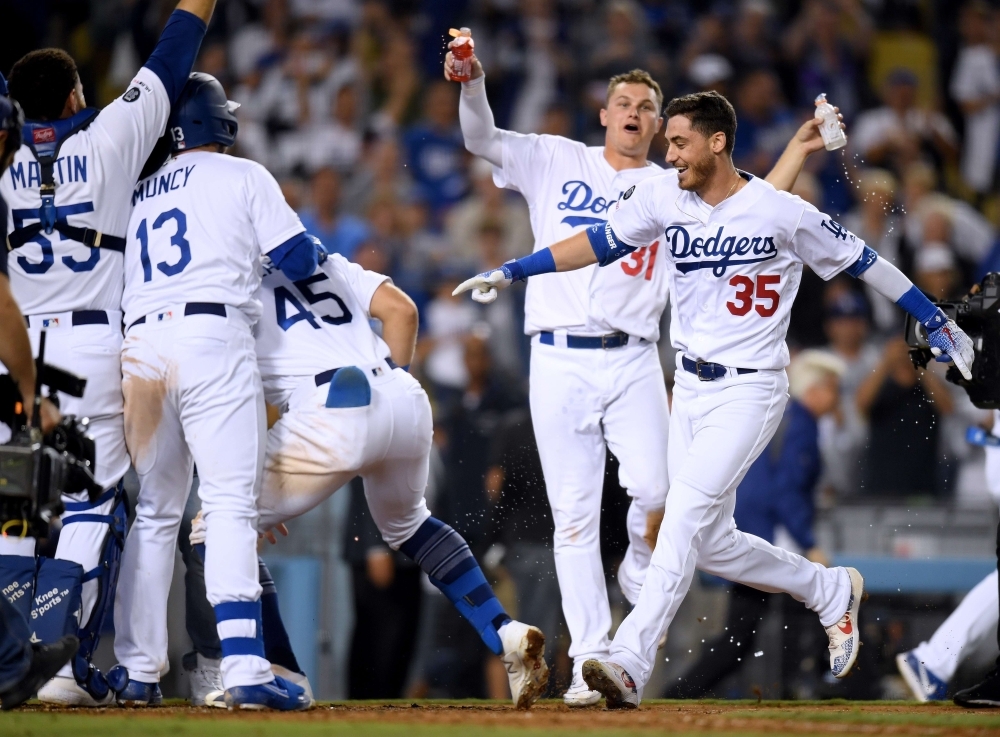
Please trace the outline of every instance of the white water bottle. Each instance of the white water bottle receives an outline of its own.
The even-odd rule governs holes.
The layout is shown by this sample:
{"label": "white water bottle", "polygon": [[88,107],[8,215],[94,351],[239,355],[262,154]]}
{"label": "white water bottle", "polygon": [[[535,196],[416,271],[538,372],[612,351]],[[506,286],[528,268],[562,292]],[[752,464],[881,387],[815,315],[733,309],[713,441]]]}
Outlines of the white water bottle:
{"label": "white water bottle", "polygon": [[832,151],[841,148],[846,145],[847,139],[846,134],[840,126],[840,120],[833,106],[827,101],[825,92],[815,98],[816,111],[815,117],[822,120],[819,130],[826,149]]}

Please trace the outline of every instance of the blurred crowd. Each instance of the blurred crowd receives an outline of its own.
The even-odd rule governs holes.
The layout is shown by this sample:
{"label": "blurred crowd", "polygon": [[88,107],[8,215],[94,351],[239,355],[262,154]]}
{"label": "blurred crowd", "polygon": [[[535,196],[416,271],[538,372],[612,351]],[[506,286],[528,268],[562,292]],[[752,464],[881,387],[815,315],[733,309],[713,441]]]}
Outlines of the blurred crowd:
{"label": "blurred crowd", "polygon": [[[639,66],[648,70],[670,96],[711,88],[728,96],[738,112],[735,163],[752,174],[765,175],[821,92],[842,110],[849,136],[847,149],[813,156],[794,192],[835,217],[937,299],[959,298],[989,270],[999,270],[1000,10],[982,1],[842,0],[221,0],[196,68],[217,76],[240,107],[237,155],[254,158],[273,172],[304,223],[329,249],[394,279],[421,307],[421,335],[413,371],[429,389],[435,405],[438,465],[431,504],[437,517],[453,525],[511,583],[510,614],[558,629],[558,593],[551,561],[551,522],[526,405],[527,341],[523,335],[523,289],[508,290],[488,309],[450,293],[463,278],[533,250],[527,207],[519,195],[496,188],[489,164],[466,153],[458,123],[458,89],[440,74],[449,27],[471,27],[497,124],[510,130],[567,135],[597,146],[604,143],[598,115],[610,76]],[[814,493],[818,504],[922,497],[972,503],[986,499],[981,452],[965,443],[965,428],[987,420],[944,375],[944,365],[919,373],[909,364],[900,311],[846,276],[826,283],[806,271],[793,314],[788,339],[793,352],[817,347],[840,358],[839,399],[817,419],[821,469]],[[174,0],[55,0],[33,4],[0,0],[0,66],[6,71],[23,52],[44,45],[62,45],[79,61],[88,101],[101,105],[120,93],[152,47]],[[424,644],[400,623],[402,650],[424,664],[419,682],[426,693],[470,695],[504,687],[504,677],[493,678],[477,639],[442,609],[435,632],[421,634]],[[359,618],[384,633],[371,614],[398,606],[421,607],[416,569],[395,575],[402,565],[376,539],[350,548]],[[613,525],[620,493],[609,456],[606,553],[621,549],[624,524]],[[528,612],[540,595],[546,597],[554,623]],[[364,505],[355,499],[351,530],[364,528]],[[371,694],[364,675],[351,672],[356,694]],[[662,163],[664,141],[657,139],[649,157]],[[668,382],[674,365],[663,347]]]}

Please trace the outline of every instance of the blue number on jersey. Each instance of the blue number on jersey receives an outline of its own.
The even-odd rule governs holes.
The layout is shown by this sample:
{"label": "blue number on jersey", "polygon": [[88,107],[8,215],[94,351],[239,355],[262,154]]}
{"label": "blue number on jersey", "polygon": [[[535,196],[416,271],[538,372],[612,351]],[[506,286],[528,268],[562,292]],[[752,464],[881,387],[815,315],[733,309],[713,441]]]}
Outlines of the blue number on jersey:
{"label": "blue number on jersey", "polygon": [[[40,233],[29,241],[41,245],[42,259],[39,263],[31,263],[23,256],[18,256],[17,263],[26,274],[42,274],[47,272],[54,263],[54,257],[51,240]],[[77,261],[71,256],[64,256],[61,260],[68,268],[77,273],[90,271],[94,269],[100,258],[100,248],[92,248],[90,256],[86,261]],[[93,202],[85,202],[71,205],[55,206],[56,221],[66,222],[66,216],[94,212]],[[12,209],[15,230],[22,228],[25,220],[38,220],[40,208],[28,208],[24,209]],[[60,241],[68,239],[60,233]]]}
{"label": "blue number on jersey", "polygon": [[[157,230],[170,220],[174,220],[176,224],[176,231],[170,238],[170,244],[177,247],[180,251],[180,255],[175,263],[170,264],[165,261],[158,262],[156,268],[167,276],[172,276],[182,272],[191,261],[190,242],[184,237],[187,229],[186,215],[180,209],[174,208],[160,214],[153,223],[153,229]],[[149,240],[146,219],[142,219],[135,236],[140,241],[140,259],[143,270],[144,283],[152,280],[152,267],[149,255]]]}
{"label": "blue number on jersey", "polygon": [[[285,331],[300,320],[305,320],[315,329],[321,329],[314,313],[304,306],[302,302],[286,287],[279,286],[274,289],[276,317],[279,326]],[[340,297],[332,292],[313,292],[309,287],[319,281],[330,281],[325,274],[321,273],[293,283],[310,306],[330,299],[337,304],[341,315],[319,315],[320,320],[331,325],[339,325],[351,322],[353,315]],[[294,312],[289,315],[288,306],[293,308]]]}

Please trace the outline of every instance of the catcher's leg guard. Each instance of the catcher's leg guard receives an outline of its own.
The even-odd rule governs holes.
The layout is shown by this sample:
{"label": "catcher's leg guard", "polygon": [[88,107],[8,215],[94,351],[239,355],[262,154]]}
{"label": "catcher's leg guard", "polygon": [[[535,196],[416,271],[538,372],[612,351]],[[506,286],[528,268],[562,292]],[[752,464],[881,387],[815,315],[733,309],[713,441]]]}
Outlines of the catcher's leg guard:
{"label": "catcher's leg guard", "polygon": [[[80,622],[76,633],[80,641],[80,647],[72,661],[73,674],[79,685],[98,701],[106,698],[109,688],[104,676],[90,661],[99,643],[101,630],[111,608],[118,576],[126,532],[128,513],[128,502],[121,481],[116,487],[105,492],[93,505],[83,502],[66,503],[67,511],[75,514],[64,519],[64,524],[79,522],[105,522],[109,529],[103,545],[100,563],[97,567],[84,573],[81,583],[92,580],[98,580],[98,596],[87,622]],[[104,504],[115,499],[110,514],[104,515],[89,513],[85,511]]]}
{"label": "catcher's leg guard", "polygon": [[474,627],[490,650],[499,656],[505,652],[497,630],[511,620],[496,597],[466,542],[454,529],[431,516],[421,525],[413,536],[398,548],[418,564],[438,589],[442,591],[458,610]]}
{"label": "catcher's leg guard", "polygon": [[33,557],[14,555],[0,555],[0,592],[21,614],[26,622],[30,620],[35,579],[36,563]]}
{"label": "catcher's leg guard", "polygon": [[56,642],[66,635],[75,635],[77,631],[84,572],[79,564],[71,561],[46,558],[41,558],[38,562],[35,593],[29,619],[29,625],[32,630],[31,642],[47,644]]}

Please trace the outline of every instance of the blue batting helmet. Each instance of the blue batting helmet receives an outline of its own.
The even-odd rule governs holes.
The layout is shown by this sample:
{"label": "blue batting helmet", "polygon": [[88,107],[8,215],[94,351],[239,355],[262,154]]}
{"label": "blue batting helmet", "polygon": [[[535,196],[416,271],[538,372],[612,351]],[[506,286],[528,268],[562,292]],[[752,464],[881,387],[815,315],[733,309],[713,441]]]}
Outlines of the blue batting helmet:
{"label": "blue batting helmet", "polygon": [[238,130],[238,122],[234,113],[239,104],[228,100],[223,85],[214,77],[204,73],[192,73],[173,108],[168,123],[168,130],[171,140],[171,150],[175,153],[211,143],[217,143],[227,147],[234,145]]}

